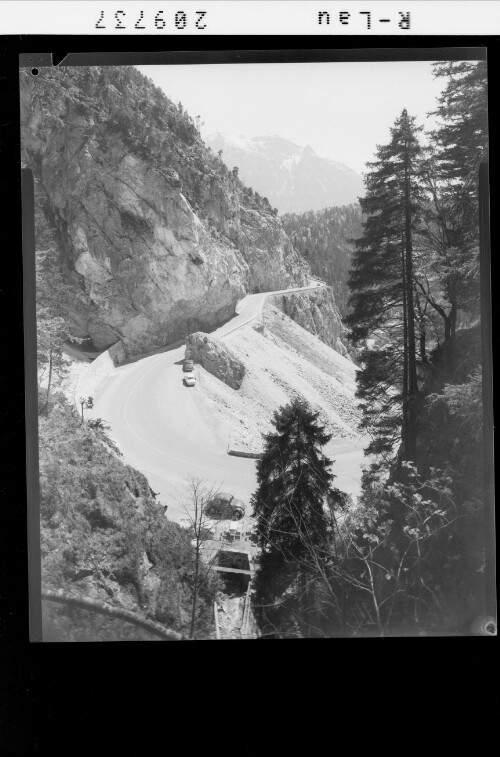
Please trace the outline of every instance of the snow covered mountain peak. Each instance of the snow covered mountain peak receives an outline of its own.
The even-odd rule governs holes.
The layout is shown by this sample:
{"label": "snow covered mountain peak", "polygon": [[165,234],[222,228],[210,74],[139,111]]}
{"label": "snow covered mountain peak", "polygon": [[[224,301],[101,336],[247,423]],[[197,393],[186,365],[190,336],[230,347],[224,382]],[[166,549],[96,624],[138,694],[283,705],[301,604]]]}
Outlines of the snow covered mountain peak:
{"label": "snow covered mountain peak", "polygon": [[239,169],[239,175],[243,182],[267,198],[281,213],[317,210],[327,207],[350,204],[357,201],[358,197],[363,194],[363,182],[361,176],[345,165],[336,161],[318,156],[311,145],[300,146],[276,134],[268,134],[252,137],[229,135],[218,132],[208,136],[205,141],[214,152],[222,150],[222,158],[230,169],[237,165]]}

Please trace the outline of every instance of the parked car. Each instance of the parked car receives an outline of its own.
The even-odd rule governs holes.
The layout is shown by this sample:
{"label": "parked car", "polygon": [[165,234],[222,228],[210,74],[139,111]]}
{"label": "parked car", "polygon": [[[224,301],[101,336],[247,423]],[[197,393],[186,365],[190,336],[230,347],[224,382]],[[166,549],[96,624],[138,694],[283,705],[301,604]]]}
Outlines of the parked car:
{"label": "parked car", "polygon": [[194,370],[194,361],[191,359],[186,359],[188,360],[184,360],[183,369],[184,372],[189,372]]}
{"label": "parked car", "polygon": [[214,497],[206,507],[206,515],[212,518],[238,520],[244,516],[245,512],[245,507],[244,503],[234,497],[234,495],[227,493],[220,493]]}
{"label": "parked car", "polygon": [[194,386],[196,383],[196,376],[194,372],[191,372],[184,376],[184,384],[187,386]]}

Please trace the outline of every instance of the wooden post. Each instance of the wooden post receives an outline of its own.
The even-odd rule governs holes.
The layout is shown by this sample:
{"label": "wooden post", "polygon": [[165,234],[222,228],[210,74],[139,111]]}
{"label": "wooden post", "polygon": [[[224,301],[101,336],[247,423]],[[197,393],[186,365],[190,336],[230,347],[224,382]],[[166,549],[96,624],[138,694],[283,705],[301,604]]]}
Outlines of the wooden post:
{"label": "wooden post", "polygon": [[245,600],[244,610],[243,615],[243,620],[241,630],[241,634],[244,638],[248,632],[249,618],[250,614],[251,594],[251,578],[250,580],[247,589]]}
{"label": "wooden post", "polygon": [[483,427],[483,443],[484,447],[483,466],[485,545],[485,561],[486,565],[485,582],[485,615],[496,617],[495,556],[495,546],[494,475],[494,428],[493,405],[493,356],[492,349],[493,343],[492,312],[491,273],[490,204],[488,163],[481,163],[479,170],[479,194],[478,199],[479,213],[481,311],[482,375]]}
{"label": "wooden post", "polygon": [[220,633],[219,623],[218,616],[218,606],[216,601],[214,601],[214,617],[216,633],[216,637],[218,640],[221,638]]}

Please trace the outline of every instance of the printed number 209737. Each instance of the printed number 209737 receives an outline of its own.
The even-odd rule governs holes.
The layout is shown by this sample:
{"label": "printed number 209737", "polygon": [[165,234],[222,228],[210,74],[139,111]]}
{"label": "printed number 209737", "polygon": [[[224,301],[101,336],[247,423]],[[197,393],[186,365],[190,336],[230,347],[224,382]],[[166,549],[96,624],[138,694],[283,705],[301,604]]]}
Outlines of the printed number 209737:
{"label": "printed number 209737", "polygon": [[147,19],[143,10],[138,11],[133,15],[122,10],[117,10],[114,14],[101,10],[98,20],[95,25],[95,29],[136,29],[141,30],[152,29],[161,30],[166,28],[183,30],[181,29],[192,28],[202,30],[206,28],[206,11],[195,11],[195,16],[191,13],[189,18],[187,13],[181,10],[171,14],[170,18],[165,17],[165,11],[159,10],[153,18]]}

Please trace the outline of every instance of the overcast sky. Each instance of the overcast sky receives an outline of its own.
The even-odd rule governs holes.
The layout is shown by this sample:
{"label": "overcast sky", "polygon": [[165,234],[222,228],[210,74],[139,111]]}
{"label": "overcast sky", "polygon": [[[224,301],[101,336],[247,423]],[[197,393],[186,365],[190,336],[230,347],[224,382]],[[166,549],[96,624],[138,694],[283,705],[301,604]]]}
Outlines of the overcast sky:
{"label": "overcast sky", "polygon": [[372,62],[361,63],[210,64],[206,65],[138,66],[139,70],[148,76],[176,103],[180,100],[192,118],[201,115],[203,136],[218,131],[231,135],[256,136],[275,133],[303,147],[308,144],[321,156],[338,160],[362,174],[366,162],[372,159],[377,145],[388,142],[390,126],[405,107],[428,130],[434,122],[425,115],[436,107],[436,99],[445,83],[443,79],[434,80],[430,62]]}

